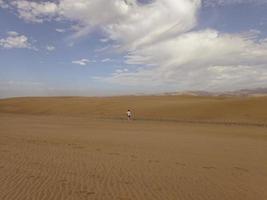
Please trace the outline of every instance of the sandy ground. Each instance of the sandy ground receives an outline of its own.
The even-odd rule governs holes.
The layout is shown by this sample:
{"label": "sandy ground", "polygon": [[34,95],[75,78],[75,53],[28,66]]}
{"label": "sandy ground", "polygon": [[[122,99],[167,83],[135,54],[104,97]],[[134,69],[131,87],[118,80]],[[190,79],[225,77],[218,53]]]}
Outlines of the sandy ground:
{"label": "sandy ground", "polygon": [[136,119],[149,120],[165,120],[188,121],[215,122],[248,123],[267,124],[267,97],[211,97],[189,96],[124,96],[120,97],[93,98],[79,97],[69,97],[25,98],[17,98],[0,100],[0,113],[4,112],[5,113],[45,115],[78,116],[96,118],[122,119],[124,116],[128,108],[132,110]]}
{"label": "sandy ground", "polygon": [[263,127],[243,125],[239,126],[226,124],[222,125],[190,123],[180,123],[167,121],[139,120],[130,122],[118,119],[93,119],[87,116],[76,116],[44,114],[35,115],[23,114],[9,114],[1,112],[0,117],[0,200],[67,200],[71,199],[120,200],[235,200],[267,200],[267,128]]}

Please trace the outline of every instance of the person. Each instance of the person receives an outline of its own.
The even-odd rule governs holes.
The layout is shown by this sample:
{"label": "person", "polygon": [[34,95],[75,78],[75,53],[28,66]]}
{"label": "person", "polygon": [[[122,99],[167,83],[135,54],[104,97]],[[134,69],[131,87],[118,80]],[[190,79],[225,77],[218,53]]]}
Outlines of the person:
{"label": "person", "polygon": [[130,110],[128,108],[127,115],[128,120],[131,120],[132,114]]}

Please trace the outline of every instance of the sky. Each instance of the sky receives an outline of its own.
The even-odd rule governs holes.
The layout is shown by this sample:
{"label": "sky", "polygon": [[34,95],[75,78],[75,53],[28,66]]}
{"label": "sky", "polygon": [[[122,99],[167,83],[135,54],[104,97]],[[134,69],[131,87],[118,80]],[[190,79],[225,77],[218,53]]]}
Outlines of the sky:
{"label": "sky", "polygon": [[41,0],[37,1],[27,0],[0,0],[0,98],[20,96],[100,96],[131,94],[148,94],[168,92],[194,91],[198,90],[214,92],[259,88],[267,88],[267,0],[111,0]]}

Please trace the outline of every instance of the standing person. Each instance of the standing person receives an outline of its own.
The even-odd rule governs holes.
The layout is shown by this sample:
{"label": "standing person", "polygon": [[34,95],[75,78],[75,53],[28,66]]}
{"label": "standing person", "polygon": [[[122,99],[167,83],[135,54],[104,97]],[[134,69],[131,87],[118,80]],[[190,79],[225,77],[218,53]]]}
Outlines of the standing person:
{"label": "standing person", "polygon": [[130,110],[128,108],[127,115],[128,120],[131,120],[132,116],[132,114]]}

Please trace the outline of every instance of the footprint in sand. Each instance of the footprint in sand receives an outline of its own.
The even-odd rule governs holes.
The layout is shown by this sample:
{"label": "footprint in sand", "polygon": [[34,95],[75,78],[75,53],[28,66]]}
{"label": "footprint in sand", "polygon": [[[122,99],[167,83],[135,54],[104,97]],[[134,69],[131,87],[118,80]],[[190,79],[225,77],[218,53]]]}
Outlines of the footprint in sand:
{"label": "footprint in sand", "polygon": [[86,147],[80,146],[73,146],[74,149],[84,149]]}
{"label": "footprint in sand", "polygon": [[212,166],[204,166],[201,168],[208,170],[216,169],[216,167]]}
{"label": "footprint in sand", "polygon": [[61,183],[66,183],[68,181],[66,179],[62,179],[58,181]]}
{"label": "footprint in sand", "polygon": [[234,167],[234,169],[240,171],[248,173],[250,171],[248,169],[240,167]]}
{"label": "footprint in sand", "polygon": [[137,156],[135,155],[131,155],[132,160],[133,159],[137,159]]}
{"label": "footprint in sand", "polygon": [[99,175],[95,175],[94,174],[90,175],[90,178],[95,179],[99,179],[103,178]]}
{"label": "footprint in sand", "polygon": [[131,161],[136,161],[138,157],[134,155],[130,155]]}
{"label": "footprint in sand", "polygon": [[36,178],[34,177],[36,176],[31,175],[26,177],[28,179]]}
{"label": "footprint in sand", "polygon": [[184,163],[176,162],[175,164],[180,166],[185,167],[187,165]]}
{"label": "footprint in sand", "polygon": [[163,189],[161,188],[156,188],[153,190],[161,192]]}
{"label": "footprint in sand", "polygon": [[63,179],[58,181],[60,185],[64,188],[66,187],[68,183],[66,179]]}
{"label": "footprint in sand", "polygon": [[31,180],[35,179],[35,180],[40,178],[40,176],[39,176],[30,175],[26,177],[26,179],[30,179]]}
{"label": "footprint in sand", "polygon": [[128,181],[123,182],[127,185],[130,185],[132,183]]}
{"label": "footprint in sand", "polygon": [[76,176],[77,174],[77,172],[75,172],[69,171],[71,172],[67,172],[66,174]]}
{"label": "footprint in sand", "polygon": [[84,148],[84,147],[78,144],[76,144],[72,143],[74,144],[70,143],[68,144],[67,145],[73,148]]}
{"label": "footprint in sand", "polygon": [[117,156],[121,154],[119,153],[108,153],[108,155],[110,155]]}
{"label": "footprint in sand", "polygon": [[96,193],[92,191],[77,191],[78,194],[84,196],[88,196],[93,195]]}

